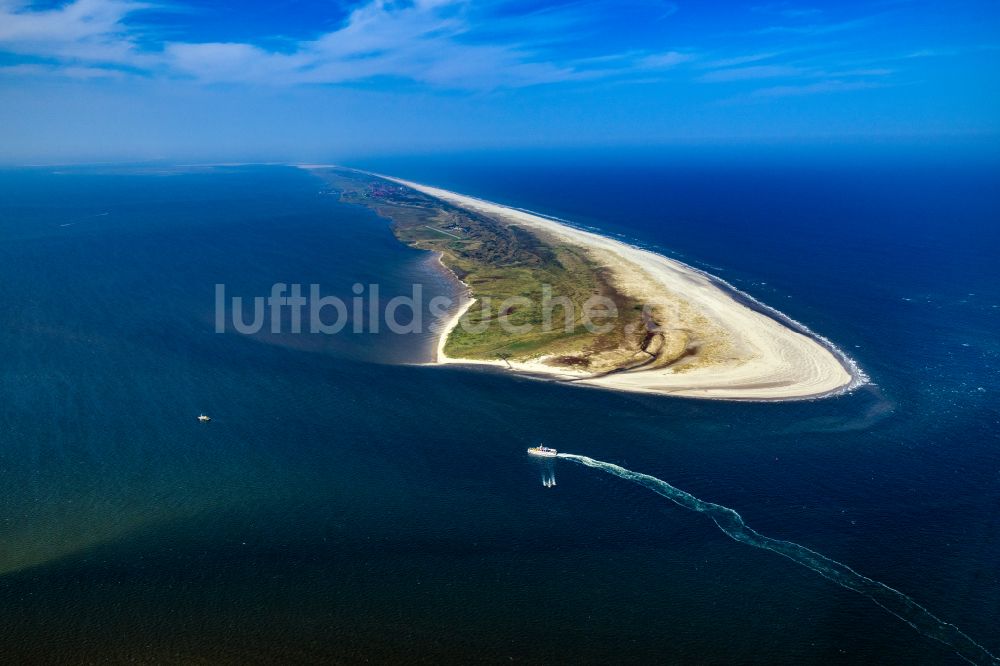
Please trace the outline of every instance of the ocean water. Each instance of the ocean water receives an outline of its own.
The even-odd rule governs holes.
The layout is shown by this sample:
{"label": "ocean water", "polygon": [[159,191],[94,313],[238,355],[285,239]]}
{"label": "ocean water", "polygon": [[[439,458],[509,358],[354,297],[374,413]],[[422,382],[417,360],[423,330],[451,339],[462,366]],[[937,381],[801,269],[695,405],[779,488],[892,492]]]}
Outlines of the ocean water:
{"label": "ocean water", "polygon": [[657,249],[715,274],[829,338],[859,363],[873,383],[844,396],[794,403],[709,402],[614,393],[514,377],[501,372],[421,366],[434,342],[433,334],[246,335],[214,332],[215,284],[244,297],[267,295],[273,282],[316,284],[348,301],[354,284],[378,284],[385,299],[423,285],[428,295],[455,293],[433,258],[399,244],[376,214],[338,202],[311,173],[288,167],[29,169],[0,172],[0,497],[0,654],[8,663],[519,662],[639,663],[964,663],[946,646],[922,635],[869,600],[779,555],[737,543],[704,517],[632,483],[567,461],[539,462],[523,455],[537,441],[654,476],[699,498],[731,508],[762,534],[808,547],[904,593],[990,650],[1000,654],[1000,294],[998,170],[947,160],[672,155],[568,156],[468,155],[355,164],[560,217]]}

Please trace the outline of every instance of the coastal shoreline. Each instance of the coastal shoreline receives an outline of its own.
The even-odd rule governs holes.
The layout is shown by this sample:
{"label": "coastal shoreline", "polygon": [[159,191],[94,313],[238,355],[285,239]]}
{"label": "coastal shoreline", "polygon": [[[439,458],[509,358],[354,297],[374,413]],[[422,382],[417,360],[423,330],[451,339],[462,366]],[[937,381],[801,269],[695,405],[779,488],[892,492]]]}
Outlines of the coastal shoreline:
{"label": "coastal shoreline", "polygon": [[463,291],[459,305],[454,311],[438,332],[438,337],[435,348],[434,364],[448,363],[450,360],[443,351],[449,335],[459,323],[462,317],[476,301],[472,296],[470,287],[464,282],[445,264],[441,253],[437,253],[437,264],[444,270],[446,274],[459,283],[462,287]]}
{"label": "coastal shoreline", "polygon": [[369,174],[410,188],[444,202],[550,234],[585,248],[621,258],[623,271],[633,271],[669,290],[679,287],[686,297],[695,293],[696,300],[733,331],[740,331],[754,351],[749,359],[731,365],[684,372],[640,370],[595,377],[586,372],[546,365],[544,357],[523,361],[480,360],[448,357],[444,351],[448,337],[475,301],[467,285],[465,298],[440,331],[434,364],[484,365],[507,369],[526,375],[612,390],[725,400],[776,401],[815,399],[840,394],[868,382],[864,374],[850,358],[829,341],[798,322],[711,274],[660,254],[569,225],[535,213],[380,174]]}

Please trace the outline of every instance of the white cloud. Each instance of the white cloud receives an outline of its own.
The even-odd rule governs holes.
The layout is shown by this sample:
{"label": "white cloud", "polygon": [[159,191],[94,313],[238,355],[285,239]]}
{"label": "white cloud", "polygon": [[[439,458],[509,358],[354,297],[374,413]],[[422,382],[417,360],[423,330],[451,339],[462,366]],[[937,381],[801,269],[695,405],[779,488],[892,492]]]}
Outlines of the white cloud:
{"label": "white cloud", "polygon": [[165,54],[168,63],[174,70],[208,81],[256,81],[291,75],[304,60],[298,56],[271,53],[250,44],[238,43],[174,43],[166,45]]}
{"label": "white cloud", "polygon": [[882,67],[872,67],[870,68],[865,68],[835,71],[830,71],[827,75],[833,77],[879,77],[890,76],[896,73],[894,69]]}
{"label": "white cloud", "polygon": [[342,27],[310,41],[300,42],[291,53],[270,52],[249,44],[168,44],[165,50],[169,66],[204,81],[245,81],[281,84],[310,83],[340,83],[382,76],[403,78],[444,87],[484,89],[506,86],[521,86],[575,78],[578,74],[572,68],[540,60],[524,45],[472,43],[463,39],[472,30],[461,14],[467,4],[450,0],[425,0],[401,7],[378,0],[353,10]]}
{"label": "white cloud", "polygon": [[[578,4],[494,20],[484,15],[482,6],[469,0],[416,0],[410,3],[370,0],[352,10],[337,28],[312,39],[289,43],[291,48],[276,51],[254,43],[176,41],[155,45],[155,31],[140,33],[134,14],[152,6],[140,0],[74,0],[57,8],[38,9],[22,0],[0,0],[0,50],[41,59],[48,64],[132,70],[178,76],[208,83],[243,83],[281,86],[305,84],[336,84],[390,77],[446,89],[484,90],[609,77],[626,77],[645,70],[670,68],[692,59],[692,54],[678,51],[652,52],[637,49],[599,55],[587,65],[586,53],[559,57],[560,49],[551,49],[553,41],[585,37],[601,26],[594,8]],[[39,73],[53,71],[43,67],[32,71]],[[140,48],[138,37],[142,33],[144,48]],[[603,57],[604,67],[593,67]]]}
{"label": "white cloud", "polygon": [[883,84],[867,81],[854,81],[828,80],[802,85],[777,86],[756,90],[751,95],[756,98],[773,98],[819,94],[863,90],[884,87]]}
{"label": "white cloud", "polygon": [[954,49],[921,49],[904,55],[903,58],[909,59],[914,58],[939,57],[946,56],[953,56],[958,54],[958,51]]}
{"label": "white cloud", "polygon": [[637,66],[645,68],[669,68],[693,60],[694,56],[689,53],[674,51],[667,52],[645,56],[638,59]]}
{"label": "white cloud", "polygon": [[137,50],[133,39],[124,23],[126,17],[149,6],[144,3],[131,0],[77,0],[51,9],[35,10],[27,3],[14,0],[0,1],[0,50],[23,55],[56,59],[137,65],[145,59]]}
{"label": "white cloud", "polygon": [[783,65],[758,65],[752,66],[722,69],[706,73],[700,77],[700,81],[711,82],[725,82],[771,78],[799,76],[803,75],[806,71],[798,67]]}
{"label": "white cloud", "polygon": [[845,21],[833,23],[815,23],[803,25],[778,25],[770,26],[754,31],[755,34],[764,35],[779,35],[784,34],[791,35],[814,36],[824,35],[854,30],[867,27],[876,22],[882,16],[868,16]]}
{"label": "white cloud", "polygon": [[778,15],[788,19],[795,19],[815,17],[823,14],[823,11],[817,8],[805,7],[797,7],[785,2],[780,3],[774,3],[751,7],[752,11],[761,13]]}
{"label": "white cloud", "polygon": [[[484,41],[476,38],[476,28],[467,16],[470,4],[461,0],[426,0],[406,6],[376,0],[353,10],[341,27],[312,40],[299,42],[291,52],[271,52],[249,44],[210,44],[169,43],[164,50],[170,68],[206,82],[251,82],[277,84],[342,83],[382,77],[400,78],[444,88],[490,89],[586,79],[619,74],[634,68],[666,68],[691,59],[690,55],[673,51],[659,54],[636,52],[606,55],[588,60],[590,64],[619,61],[619,66],[602,69],[587,69],[588,59],[562,62],[545,58],[531,43]],[[554,20],[550,14],[542,18],[548,24]]]}
{"label": "white cloud", "polygon": [[66,78],[83,80],[102,79],[119,79],[125,76],[123,72],[103,67],[71,66],[60,66],[33,63],[5,66],[0,66],[0,76],[16,76],[20,77],[27,76],[35,77],[40,76],[58,76]]}
{"label": "white cloud", "polygon": [[777,52],[765,52],[763,53],[756,53],[737,56],[715,60],[703,63],[702,67],[711,69],[718,68],[726,68],[739,66],[773,58],[781,54]]}

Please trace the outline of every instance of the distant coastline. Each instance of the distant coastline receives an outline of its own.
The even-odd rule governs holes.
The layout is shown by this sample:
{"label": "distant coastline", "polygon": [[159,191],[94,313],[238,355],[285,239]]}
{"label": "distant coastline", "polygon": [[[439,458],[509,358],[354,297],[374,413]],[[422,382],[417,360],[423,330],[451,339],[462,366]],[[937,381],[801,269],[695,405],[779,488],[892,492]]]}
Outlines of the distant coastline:
{"label": "distant coastline", "polygon": [[[740,400],[800,400],[835,395],[864,383],[867,379],[854,362],[825,338],[715,277],[676,260],[533,213],[406,180],[378,174],[364,174],[428,196],[442,204],[528,232],[551,248],[569,248],[587,258],[593,270],[600,273],[626,303],[652,303],[658,341],[647,335],[642,347],[622,336],[612,362],[605,361],[611,352],[590,355],[604,363],[599,372],[567,363],[562,340],[554,343],[559,352],[548,353],[544,346],[534,353],[489,357],[448,353],[460,336],[460,324],[480,298],[475,284],[467,284],[450,259],[442,254],[441,261],[469,291],[439,331],[435,364],[484,364],[532,375],[608,389],[709,399]],[[625,348],[629,353],[648,355],[653,360],[639,363],[623,361]],[[443,234],[442,229],[424,225]]]}

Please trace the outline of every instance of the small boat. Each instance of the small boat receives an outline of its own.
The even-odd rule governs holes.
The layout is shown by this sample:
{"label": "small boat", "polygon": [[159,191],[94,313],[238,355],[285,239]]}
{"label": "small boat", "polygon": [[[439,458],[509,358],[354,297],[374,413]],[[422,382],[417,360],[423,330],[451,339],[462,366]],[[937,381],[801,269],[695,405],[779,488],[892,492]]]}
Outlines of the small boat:
{"label": "small boat", "polygon": [[557,450],[540,444],[539,446],[526,449],[528,454],[543,457],[557,457]]}
{"label": "small boat", "polygon": [[197,418],[199,422],[207,422],[212,421],[210,417],[204,414],[200,414]]}

